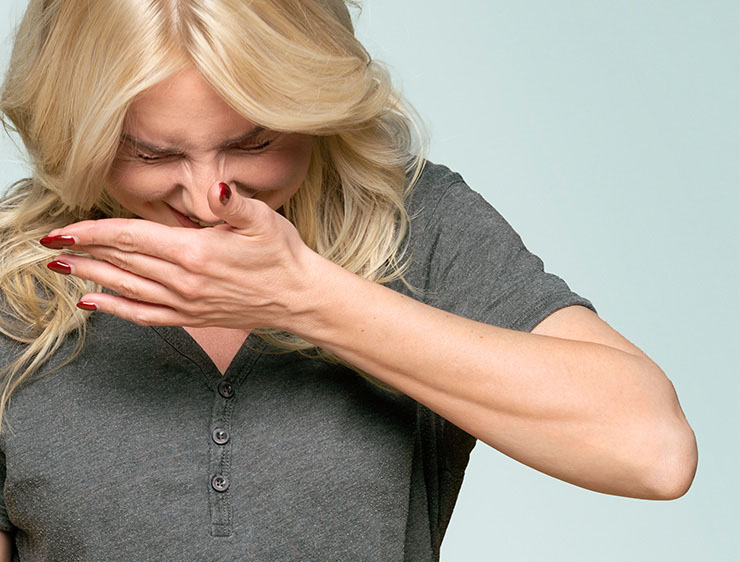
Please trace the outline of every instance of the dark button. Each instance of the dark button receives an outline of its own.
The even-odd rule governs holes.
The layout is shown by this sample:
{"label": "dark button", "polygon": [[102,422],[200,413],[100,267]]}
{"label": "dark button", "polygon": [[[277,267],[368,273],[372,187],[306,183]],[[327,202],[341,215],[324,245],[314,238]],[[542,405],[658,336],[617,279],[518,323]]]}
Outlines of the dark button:
{"label": "dark button", "polygon": [[212,433],[212,437],[213,441],[217,444],[222,445],[226,444],[229,440],[230,436],[229,432],[225,429],[221,428],[215,428]]}
{"label": "dark button", "polygon": [[222,475],[217,475],[213,477],[211,482],[213,489],[218,492],[224,492],[228,489],[229,485],[228,478]]}
{"label": "dark button", "polygon": [[234,394],[234,389],[230,382],[223,381],[218,384],[218,393],[225,398],[231,398]]}

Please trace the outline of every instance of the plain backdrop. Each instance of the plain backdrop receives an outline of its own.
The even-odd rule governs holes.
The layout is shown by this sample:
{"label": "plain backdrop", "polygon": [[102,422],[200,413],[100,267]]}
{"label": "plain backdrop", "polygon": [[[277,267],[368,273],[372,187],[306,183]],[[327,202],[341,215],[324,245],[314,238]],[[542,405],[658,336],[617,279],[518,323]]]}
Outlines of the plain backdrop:
{"label": "plain backdrop", "polygon": [[[671,378],[699,442],[700,464],[692,489],[676,502],[652,502],[595,494],[543,475],[478,443],[442,551],[442,561],[740,561],[740,328],[740,228],[738,2],[722,0],[560,0],[465,0],[455,4],[432,0],[367,0],[358,21],[358,33],[376,59],[386,62],[399,86],[424,119],[432,138],[430,158],[456,170],[506,217],[545,266],[594,303],[601,317],[650,355]],[[5,186],[25,173],[21,156],[10,141],[2,139],[0,185]],[[2,56],[7,59],[12,28],[26,4],[21,0],[2,0]]]}

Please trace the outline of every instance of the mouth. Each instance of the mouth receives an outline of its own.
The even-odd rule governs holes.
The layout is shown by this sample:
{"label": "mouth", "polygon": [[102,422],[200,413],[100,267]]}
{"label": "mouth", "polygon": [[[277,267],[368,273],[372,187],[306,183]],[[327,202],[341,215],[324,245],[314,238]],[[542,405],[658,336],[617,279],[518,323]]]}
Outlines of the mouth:
{"label": "mouth", "polygon": [[183,226],[187,228],[208,228],[220,225],[225,223],[225,221],[209,222],[203,221],[196,217],[184,215],[175,209],[170,207],[177,221]]}
{"label": "mouth", "polygon": [[224,220],[219,220],[221,221],[211,223],[203,221],[202,221],[196,217],[193,217],[189,216],[186,218],[192,222],[198,225],[203,228],[212,227],[222,224],[226,224]]}

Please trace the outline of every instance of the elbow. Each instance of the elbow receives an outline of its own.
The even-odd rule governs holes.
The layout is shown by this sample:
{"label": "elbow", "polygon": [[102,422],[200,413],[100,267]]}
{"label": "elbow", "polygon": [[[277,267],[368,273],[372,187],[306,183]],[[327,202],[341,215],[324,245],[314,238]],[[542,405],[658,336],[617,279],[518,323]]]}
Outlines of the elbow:
{"label": "elbow", "polygon": [[698,452],[695,436],[693,431],[682,415],[682,419],[669,429],[662,433],[661,443],[657,444],[651,465],[647,472],[647,478],[646,487],[648,491],[645,499],[662,500],[675,500],[687,493],[694,479],[698,461]]}
{"label": "elbow", "polygon": [[641,427],[634,427],[641,436],[637,439],[642,444],[637,448],[645,454],[639,455],[642,461],[644,499],[663,500],[675,500],[686,494],[691,486],[697,470],[698,456],[696,437],[681,408],[674,388],[663,372],[658,368],[659,374],[665,384],[661,397],[653,403],[651,408],[647,408]]}

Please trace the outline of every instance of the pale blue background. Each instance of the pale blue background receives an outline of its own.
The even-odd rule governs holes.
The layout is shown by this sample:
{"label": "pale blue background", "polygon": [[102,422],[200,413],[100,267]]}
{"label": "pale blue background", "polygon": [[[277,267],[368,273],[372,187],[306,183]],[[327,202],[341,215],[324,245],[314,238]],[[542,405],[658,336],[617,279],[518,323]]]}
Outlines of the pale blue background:
{"label": "pale blue background", "polygon": [[[538,473],[482,445],[477,445],[443,549],[443,561],[740,561],[740,416],[739,412],[740,336],[740,234],[738,4],[732,1],[602,0],[468,0],[455,4],[432,0],[367,0],[359,24],[359,33],[374,56],[387,62],[402,89],[424,118],[432,135],[431,158],[455,168],[513,224],[531,250],[578,292],[592,300],[603,318],[657,361],[671,378],[699,441],[700,463],[694,485],[687,495],[674,502],[650,502],[607,496],[585,491]],[[1,186],[22,174],[7,143],[2,145]],[[25,2],[5,0],[3,11],[17,18]]]}

